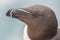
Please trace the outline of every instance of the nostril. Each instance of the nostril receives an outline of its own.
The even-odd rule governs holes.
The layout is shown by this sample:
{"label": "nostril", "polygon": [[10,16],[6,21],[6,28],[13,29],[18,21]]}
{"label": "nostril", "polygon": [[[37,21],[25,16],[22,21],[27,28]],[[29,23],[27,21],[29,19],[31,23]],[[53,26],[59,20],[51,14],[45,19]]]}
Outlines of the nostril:
{"label": "nostril", "polygon": [[11,9],[7,11],[6,16],[10,16],[10,13],[12,9]]}

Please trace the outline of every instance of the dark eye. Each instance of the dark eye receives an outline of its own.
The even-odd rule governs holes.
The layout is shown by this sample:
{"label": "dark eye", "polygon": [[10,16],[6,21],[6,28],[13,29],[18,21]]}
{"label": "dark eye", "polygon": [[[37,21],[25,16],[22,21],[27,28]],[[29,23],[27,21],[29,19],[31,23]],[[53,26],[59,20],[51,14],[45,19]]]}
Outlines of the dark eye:
{"label": "dark eye", "polygon": [[32,17],[37,18],[40,16],[37,14],[33,14]]}
{"label": "dark eye", "polygon": [[39,14],[39,16],[46,16],[43,14]]}

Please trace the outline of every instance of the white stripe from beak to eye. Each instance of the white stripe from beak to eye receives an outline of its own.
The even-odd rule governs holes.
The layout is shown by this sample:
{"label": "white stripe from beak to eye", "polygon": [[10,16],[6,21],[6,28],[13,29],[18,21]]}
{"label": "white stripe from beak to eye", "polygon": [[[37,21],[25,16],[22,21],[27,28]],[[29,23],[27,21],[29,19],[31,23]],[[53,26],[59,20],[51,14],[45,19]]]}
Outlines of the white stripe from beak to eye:
{"label": "white stripe from beak to eye", "polygon": [[17,9],[27,13],[31,14],[33,13],[30,13],[30,12],[23,9]]}
{"label": "white stripe from beak to eye", "polygon": [[29,14],[33,14],[25,10],[21,9],[12,9],[11,13],[10,11],[10,16],[12,19],[12,12],[15,10],[19,10],[25,12]]}

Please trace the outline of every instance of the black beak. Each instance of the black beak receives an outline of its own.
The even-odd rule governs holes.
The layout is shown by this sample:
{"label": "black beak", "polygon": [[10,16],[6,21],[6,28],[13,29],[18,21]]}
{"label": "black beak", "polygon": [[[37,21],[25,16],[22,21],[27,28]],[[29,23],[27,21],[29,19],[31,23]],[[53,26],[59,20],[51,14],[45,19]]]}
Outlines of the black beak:
{"label": "black beak", "polygon": [[10,12],[13,10],[11,9],[7,11],[6,16],[10,16]]}
{"label": "black beak", "polygon": [[[11,17],[16,18],[27,18],[28,16],[28,15],[32,14],[27,11],[23,10],[18,9],[20,10],[16,9],[11,9],[7,11],[6,16],[7,16]],[[11,16],[11,12],[13,13],[12,14],[12,16]],[[14,11],[15,12],[13,12],[11,11]]]}

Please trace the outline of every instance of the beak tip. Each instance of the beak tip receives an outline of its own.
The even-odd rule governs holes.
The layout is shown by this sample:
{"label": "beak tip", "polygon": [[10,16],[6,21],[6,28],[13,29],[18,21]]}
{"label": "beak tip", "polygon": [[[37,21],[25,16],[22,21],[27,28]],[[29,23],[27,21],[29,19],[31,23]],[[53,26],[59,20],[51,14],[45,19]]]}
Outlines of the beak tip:
{"label": "beak tip", "polygon": [[7,11],[6,16],[10,16],[10,13],[12,9],[11,9]]}

